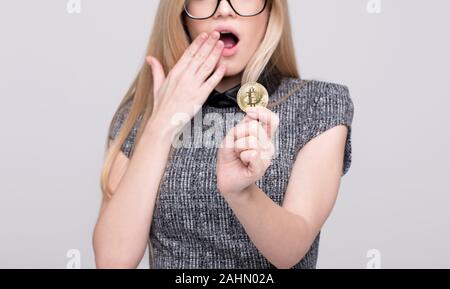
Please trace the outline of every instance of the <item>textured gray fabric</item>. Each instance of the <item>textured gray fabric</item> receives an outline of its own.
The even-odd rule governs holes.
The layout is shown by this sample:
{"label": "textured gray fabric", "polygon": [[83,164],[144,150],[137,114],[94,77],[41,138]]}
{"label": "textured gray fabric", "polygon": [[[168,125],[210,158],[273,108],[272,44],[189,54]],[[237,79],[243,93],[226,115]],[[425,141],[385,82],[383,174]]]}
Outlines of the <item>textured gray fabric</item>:
{"label": "textured gray fabric", "polygon": [[[203,106],[200,111],[204,125],[199,127],[203,134],[193,132],[191,141],[201,145],[203,136],[203,146],[176,147],[170,157],[163,177],[151,227],[150,240],[153,247],[153,257],[150,261],[151,268],[275,268],[255,247],[231,209],[218,192],[215,173],[216,163],[217,145],[222,139],[214,140],[208,132],[212,126],[221,129],[224,137],[229,129],[238,123],[244,115],[235,107],[218,107]],[[345,148],[343,175],[347,172],[351,164],[351,127],[354,109],[347,86],[328,82],[312,80],[304,85],[286,100],[272,109],[280,117],[280,125],[275,138],[276,154],[270,166],[263,177],[255,183],[275,202],[281,205],[294,161],[298,151],[309,141],[330,128],[342,124],[346,125],[349,131]],[[303,84],[302,80],[290,77],[283,77],[281,84],[270,97],[270,101],[278,100],[298,86]],[[319,233],[306,255],[294,268],[316,268],[320,235]],[[110,138],[115,138],[126,116],[127,109],[122,109],[118,114],[110,132]],[[129,157],[131,156],[138,122],[122,147],[122,151]],[[219,120],[224,120],[227,113],[242,115],[226,125]],[[195,118],[190,122],[193,130]]]}

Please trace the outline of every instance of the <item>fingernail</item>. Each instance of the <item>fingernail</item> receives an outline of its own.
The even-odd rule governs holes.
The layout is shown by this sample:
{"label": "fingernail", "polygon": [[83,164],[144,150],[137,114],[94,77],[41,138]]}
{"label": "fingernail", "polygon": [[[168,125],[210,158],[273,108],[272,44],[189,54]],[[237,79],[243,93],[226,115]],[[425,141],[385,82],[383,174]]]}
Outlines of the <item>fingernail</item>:
{"label": "fingernail", "polygon": [[252,114],[256,113],[256,109],[254,108],[247,108],[247,112],[246,110],[247,113],[252,113]]}

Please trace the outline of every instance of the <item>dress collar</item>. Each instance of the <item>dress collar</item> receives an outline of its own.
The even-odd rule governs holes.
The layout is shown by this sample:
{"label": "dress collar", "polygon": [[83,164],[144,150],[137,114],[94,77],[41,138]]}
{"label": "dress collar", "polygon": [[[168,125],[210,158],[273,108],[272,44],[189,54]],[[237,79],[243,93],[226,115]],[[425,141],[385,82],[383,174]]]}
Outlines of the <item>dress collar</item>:
{"label": "dress collar", "polygon": [[[241,84],[237,84],[237,85],[223,92],[219,92],[215,89],[211,92],[206,101],[204,105],[215,107],[238,107],[237,98],[237,94],[240,88],[241,88]],[[269,70],[266,68],[263,72],[259,78],[257,82],[263,85],[267,89],[269,97],[274,93],[281,82],[282,76],[276,69]]]}

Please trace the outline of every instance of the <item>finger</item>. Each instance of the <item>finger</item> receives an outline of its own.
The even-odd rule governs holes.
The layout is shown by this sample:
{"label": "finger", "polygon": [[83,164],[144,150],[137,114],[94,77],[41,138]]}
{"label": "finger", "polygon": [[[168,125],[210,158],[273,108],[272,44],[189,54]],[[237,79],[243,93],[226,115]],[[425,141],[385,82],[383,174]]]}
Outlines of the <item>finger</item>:
{"label": "finger", "polygon": [[252,119],[250,120],[244,121],[235,126],[234,136],[235,140],[244,137],[249,136],[253,136],[260,140],[261,142],[265,143],[271,141],[266,131],[259,121]]}
{"label": "finger", "polygon": [[184,52],[182,56],[175,65],[172,69],[173,74],[179,74],[183,72],[187,67],[204,43],[208,38],[208,34],[206,32],[202,32],[204,33],[199,34],[196,38],[188,47]]}
{"label": "finger", "polygon": [[254,108],[249,108],[247,111],[247,115],[251,118],[260,121],[265,129],[266,129],[268,136],[272,139],[279,125],[279,120],[278,116],[267,108],[265,107],[252,107]]}
{"label": "finger", "polygon": [[243,123],[246,123],[252,121],[253,120],[255,120],[247,115],[245,115],[245,116],[242,120]]}
{"label": "finger", "polygon": [[233,161],[238,157],[236,156],[234,152],[234,143],[233,134],[232,130],[235,128],[232,128],[226,135],[222,141],[220,145],[220,148],[225,152],[224,154],[220,154],[219,156],[225,158],[222,160],[226,162]]}
{"label": "finger", "polygon": [[248,150],[258,150],[260,154],[260,158],[264,160],[268,160],[270,161],[273,157],[274,151],[274,147],[271,141],[269,141],[265,142],[260,140],[253,136],[248,136],[246,137],[240,138],[236,140],[235,139],[234,147],[234,151],[239,154],[243,151]]}
{"label": "finger", "polygon": [[220,33],[216,31],[213,31],[213,32],[200,48],[199,50],[191,60],[187,68],[190,71],[197,73],[199,67],[203,64],[205,60],[209,55],[220,37]]}
{"label": "finger", "polygon": [[206,78],[210,75],[216,67],[221,56],[224,46],[224,45],[223,41],[219,40],[220,41],[217,41],[212,51],[209,55],[205,61],[199,68],[196,75],[198,80],[200,80],[202,84]]}
{"label": "finger", "polygon": [[247,150],[240,153],[240,158],[242,162],[246,165],[251,172],[255,174],[259,172],[258,171],[260,167],[260,161],[258,157],[259,154],[258,151],[254,150]]}
{"label": "finger", "polygon": [[235,152],[240,153],[245,150],[259,150],[260,148],[259,140],[256,137],[252,136],[246,136],[248,137],[243,137],[236,140],[235,140],[234,144],[234,148]]}
{"label": "finger", "polygon": [[205,102],[209,95],[213,90],[220,82],[223,78],[225,74],[226,70],[226,66],[222,63],[215,71],[200,87],[200,92],[198,95],[203,98],[201,101]]}
{"label": "finger", "polygon": [[165,73],[163,68],[161,64],[155,57],[149,56],[147,57],[146,58],[147,62],[150,66],[152,71],[153,83],[153,91],[154,95],[156,95],[163,83],[166,77],[165,78]]}
{"label": "finger", "polygon": [[279,120],[278,116],[267,108],[265,107],[252,107],[247,110],[247,115],[253,119],[258,120],[261,122],[267,133],[267,134],[271,140],[272,139],[279,125]]}

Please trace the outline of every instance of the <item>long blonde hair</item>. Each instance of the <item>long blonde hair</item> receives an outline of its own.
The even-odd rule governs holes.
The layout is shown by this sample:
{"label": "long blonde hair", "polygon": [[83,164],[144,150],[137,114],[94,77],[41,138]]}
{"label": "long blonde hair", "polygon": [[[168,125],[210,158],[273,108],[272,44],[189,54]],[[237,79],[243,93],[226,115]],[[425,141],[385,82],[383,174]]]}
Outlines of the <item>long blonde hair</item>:
{"label": "long blonde hair", "polygon": [[[295,52],[293,44],[287,0],[268,0],[268,8],[270,12],[269,21],[264,39],[244,70],[241,82],[243,84],[250,81],[257,81],[268,63],[273,63],[280,73],[284,76],[300,78],[296,63]],[[153,103],[153,81],[151,69],[145,60],[141,68],[118,107],[109,126],[110,132],[115,118],[120,110],[130,101],[132,101],[128,114],[118,134],[110,146],[108,134],[105,147],[104,161],[100,178],[100,184],[103,196],[108,198],[112,196],[109,180],[112,165],[122,146],[138,118],[142,116],[142,124],[145,124],[151,115]],[[185,0],[160,0],[148,45],[146,51],[146,55],[152,55],[160,61],[166,73],[173,68],[190,43],[182,13]],[[140,125],[135,138],[135,143],[140,139],[144,125]]]}

